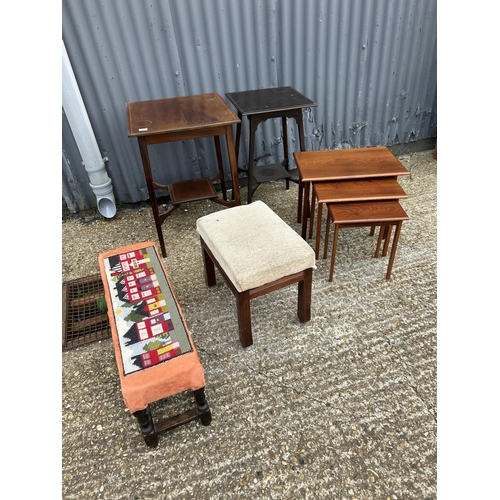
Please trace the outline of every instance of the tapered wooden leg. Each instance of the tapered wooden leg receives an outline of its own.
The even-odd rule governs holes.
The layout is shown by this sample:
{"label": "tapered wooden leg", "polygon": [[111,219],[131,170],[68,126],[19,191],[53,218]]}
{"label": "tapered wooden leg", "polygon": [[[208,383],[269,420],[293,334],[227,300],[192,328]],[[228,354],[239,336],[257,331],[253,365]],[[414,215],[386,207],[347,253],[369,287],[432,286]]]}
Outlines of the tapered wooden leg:
{"label": "tapered wooden leg", "polygon": [[237,294],[236,298],[237,304],[237,311],[239,328],[239,332],[240,340],[244,348],[253,344],[251,324],[250,302],[249,291],[245,291]]}
{"label": "tapered wooden leg", "polygon": [[[287,117],[283,116],[282,119],[283,140],[284,156],[284,162],[285,168],[288,173],[289,169],[288,146],[288,138],[287,121]],[[286,178],[286,189],[289,190],[289,178]]]}
{"label": "tapered wooden leg", "polygon": [[385,232],[385,240],[383,249],[382,254],[383,257],[387,255],[390,239],[392,231],[392,225],[388,225]]}
{"label": "tapered wooden leg", "polygon": [[313,229],[314,225],[314,221],[315,203],[316,203],[315,198],[314,189],[312,190],[311,199],[311,205],[309,225],[309,232],[308,239],[312,238]]}
{"label": "tapered wooden leg", "polygon": [[234,142],[232,125],[227,124],[226,129],[226,143],[229,160],[230,167],[231,171],[231,175],[233,187],[233,199],[236,205],[240,205],[241,203],[239,187],[238,176],[238,159],[236,155],[235,143]]}
{"label": "tapered wooden leg", "polygon": [[[381,246],[384,235],[384,227],[382,226],[381,225],[380,230],[375,254],[375,258],[378,258],[379,256]],[[373,225],[372,228],[374,227]]]}
{"label": "tapered wooden leg", "polygon": [[[238,116],[240,120],[236,127],[235,146],[235,154],[236,168],[236,172],[238,172],[238,165],[239,153],[241,133],[241,126],[242,114],[238,111]],[[235,200],[235,192],[234,185],[237,181],[238,177],[236,177],[236,179],[232,177],[233,188],[232,191],[232,200]],[[239,187],[238,190],[239,192]]]}
{"label": "tapered wooden leg", "polygon": [[152,447],[156,447],[158,444],[158,436],[155,432],[155,430],[151,412],[149,404],[146,409],[137,411],[132,414],[137,420],[139,424],[141,432],[147,446]]}
{"label": "tapered wooden leg", "polygon": [[151,169],[146,140],[144,137],[138,137],[138,142],[147,184],[150,200],[152,210],[162,255],[165,259],[167,255],[163,234],[161,228],[162,220],[159,211],[153,179]]}
{"label": "tapered wooden leg", "polygon": [[303,202],[302,223],[302,230],[301,235],[304,240],[306,240],[307,228],[307,220],[309,216],[310,212],[310,207],[309,203],[310,203],[309,197],[310,189],[310,182],[306,182],[304,185],[304,194],[302,204]]}
{"label": "tapered wooden leg", "polygon": [[399,221],[396,226],[396,230],[394,236],[391,252],[387,271],[386,278],[388,281],[390,278],[394,261],[398,242],[401,229],[402,225],[402,221]]}
{"label": "tapered wooden leg", "polygon": [[330,221],[330,217],[328,211],[327,212],[327,217],[325,235],[325,239],[324,248],[323,259],[325,259],[327,258],[327,254],[329,241]]}
{"label": "tapered wooden leg", "polygon": [[337,247],[339,228],[339,224],[335,224],[332,253],[331,260],[330,270],[329,281],[331,282],[333,278],[334,266]]}
{"label": "tapered wooden leg", "polygon": [[[298,110],[296,117],[296,121],[298,126],[299,131],[299,135],[300,151],[306,151],[305,140],[305,134],[302,114],[302,110]],[[300,178],[300,173],[299,178],[298,190],[299,188],[298,197],[298,204],[297,223],[301,223],[302,215],[303,192],[304,186]]]}
{"label": "tapered wooden leg", "polygon": [[302,210],[303,196],[303,192],[304,186],[302,182],[299,177],[298,192],[298,200],[297,219],[297,223],[301,223],[302,217]]}
{"label": "tapered wooden leg", "polygon": [[220,174],[221,174],[220,180],[222,193],[223,193],[223,200],[227,202],[227,193],[225,181],[225,177],[222,157],[220,141],[220,136],[214,136],[214,140],[215,144],[217,160]]}
{"label": "tapered wooden leg", "polygon": [[[320,242],[321,236],[321,225],[322,217],[323,203],[318,203],[317,221],[316,234],[315,255],[316,259],[320,258],[319,257]],[[311,214],[311,219],[310,223],[312,229],[313,221],[313,214]]]}
{"label": "tapered wooden leg", "polygon": [[258,124],[250,115],[248,119],[250,123],[250,133],[249,148],[248,171],[248,187],[247,202],[249,205],[252,201],[253,191],[253,174],[255,159],[254,161],[255,150],[254,152],[255,144],[255,135]]}
{"label": "tapered wooden leg", "polygon": [[308,322],[311,318],[311,305],[312,283],[312,268],[304,270],[304,276],[303,280],[299,281],[298,286],[298,316],[301,323]]}

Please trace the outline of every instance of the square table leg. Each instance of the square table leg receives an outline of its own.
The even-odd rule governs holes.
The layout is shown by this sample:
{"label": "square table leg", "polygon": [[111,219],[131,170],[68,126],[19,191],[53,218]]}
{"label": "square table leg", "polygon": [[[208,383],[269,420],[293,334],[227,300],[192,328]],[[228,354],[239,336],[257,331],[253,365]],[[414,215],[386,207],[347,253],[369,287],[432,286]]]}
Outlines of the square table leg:
{"label": "square table leg", "polygon": [[310,188],[311,182],[305,182],[304,185],[303,211],[302,216],[302,232],[301,234],[303,239],[306,239],[307,229],[307,222],[310,212],[310,199],[309,201],[310,195]]}

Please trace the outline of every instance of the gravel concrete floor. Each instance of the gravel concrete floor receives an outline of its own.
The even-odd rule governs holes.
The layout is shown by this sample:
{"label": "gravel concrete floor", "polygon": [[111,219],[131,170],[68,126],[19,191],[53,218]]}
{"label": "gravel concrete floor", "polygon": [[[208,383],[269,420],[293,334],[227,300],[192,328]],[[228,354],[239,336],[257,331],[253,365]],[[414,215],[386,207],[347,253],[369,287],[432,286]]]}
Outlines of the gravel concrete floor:
{"label": "gravel concrete floor", "polygon": [[[253,347],[242,349],[238,336],[234,296],[219,276],[217,288],[209,289],[205,284],[199,239],[194,227],[199,216],[225,208],[207,201],[182,206],[162,225],[169,256],[163,260],[205,369],[207,398],[212,410],[213,422],[205,428],[197,420],[161,435],[157,449],[146,448],[136,422],[123,403],[111,338],[62,352],[62,498],[67,499],[262,499],[429,500],[437,498],[437,224],[437,165],[431,150],[398,157],[412,175],[398,179],[409,198],[401,201],[411,220],[404,222],[390,281],[385,279],[388,257],[373,259],[377,238],[369,236],[369,228],[341,229],[333,282],[328,282],[329,260],[319,259],[313,276],[312,321],[301,325],[296,315],[296,286],[281,289],[252,301]],[[147,203],[119,207],[114,219],[105,219],[95,210],[62,215],[62,276],[63,282],[98,273],[98,254],[124,245],[149,240],[158,242],[151,211]],[[263,200],[300,235],[300,224],[296,223],[297,184],[285,191],[283,182],[261,184],[253,198]],[[154,416],[173,414],[192,406],[192,394],[184,393],[152,406]],[[241,189],[242,199],[246,201],[246,189]]]}

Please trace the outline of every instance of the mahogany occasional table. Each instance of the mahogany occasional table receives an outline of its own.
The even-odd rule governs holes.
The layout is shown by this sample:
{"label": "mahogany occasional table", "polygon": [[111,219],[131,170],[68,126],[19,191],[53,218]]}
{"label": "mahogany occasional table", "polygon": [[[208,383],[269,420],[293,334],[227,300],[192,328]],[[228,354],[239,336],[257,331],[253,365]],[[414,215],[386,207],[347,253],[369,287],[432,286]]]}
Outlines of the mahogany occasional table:
{"label": "mahogany occasional table", "polygon": [[[296,181],[290,178],[289,172],[287,118],[294,118],[297,124],[299,132],[300,150],[305,152],[305,141],[302,109],[317,106],[317,104],[290,86],[225,93],[237,110],[240,121],[237,126],[236,137],[236,152],[238,156],[241,136],[241,121],[243,116],[247,116],[250,124],[250,136],[248,166],[248,203],[251,203],[253,194],[261,182],[286,178],[286,189],[289,189],[289,180]],[[281,117],[282,121],[284,156],[282,163],[268,165],[254,166],[255,133],[259,124],[271,118]],[[253,178],[257,181],[257,187],[253,188]],[[299,197],[303,193],[299,188]],[[300,211],[297,219],[300,223]]]}
{"label": "mahogany occasional table", "polygon": [[298,207],[299,213],[302,208],[302,237],[306,240],[307,222],[310,212],[310,185],[314,182],[322,182],[361,179],[386,178],[391,177],[396,178],[400,175],[409,175],[410,173],[390,151],[386,146],[378,147],[332,150],[294,152],[294,157],[299,173],[300,182],[304,185],[304,194],[303,203],[299,195]]}
{"label": "mahogany occasional table", "polygon": [[[237,163],[232,126],[242,123],[218,93],[214,93],[195,95],[127,103],[128,123],[128,137],[137,137],[156,227],[163,257],[167,256],[161,225],[168,216],[183,203],[208,199],[226,206],[240,205],[240,198]],[[166,185],[159,184],[153,180],[148,151],[148,146],[154,144],[207,137],[214,137],[219,169],[219,173],[211,178],[192,179]],[[227,201],[220,143],[220,136],[226,137],[233,187],[233,201]],[[169,191],[172,207],[160,215],[155,190],[164,189]],[[219,199],[212,183],[220,178],[224,200]]]}
{"label": "mahogany occasional table", "polygon": [[378,259],[382,240],[385,239],[382,256],[387,254],[391,234],[392,226],[396,227],[386,275],[386,280],[390,279],[400,233],[403,221],[410,219],[397,200],[379,200],[377,201],[369,201],[346,203],[334,203],[328,204],[328,214],[326,234],[326,240],[328,239],[329,225],[331,220],[335,225],[329,277],[331,283],[333,276],[335,259],[338,239],[339,229],[345,227],[381,226],[375,255]]}
{"label": "mahogany occasional table", "polygon": [[[315,247],[316,259],[319,259],[319,250],[321,234],[322,214],[323,204],[367,201],[396,200],[407,198],[408,196],[395,178],[389,177],[382,178],[360,179],[343,181],[321,182],[313,182],[309,232],[309,239],[311,239],[313,230],[314,220],[315,200],[317,200],[318,206],[316,229],[316,242]],[[325,260],[327,256],[328,240],[328,230],[325,240],[324,253],[323,257]]]}

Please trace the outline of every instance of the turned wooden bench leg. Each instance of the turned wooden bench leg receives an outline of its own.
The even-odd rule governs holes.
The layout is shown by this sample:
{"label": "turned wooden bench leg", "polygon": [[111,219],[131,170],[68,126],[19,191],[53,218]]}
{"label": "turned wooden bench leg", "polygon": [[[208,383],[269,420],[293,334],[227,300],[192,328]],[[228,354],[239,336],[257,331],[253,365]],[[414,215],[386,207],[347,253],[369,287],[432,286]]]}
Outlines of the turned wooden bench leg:
{"label": "turned wooden bench leg", "polygon": [[137,420],[139,424],[141,432],[147,446],[152,447],[156,447],[158,444],[158,436],[155,431],[151,410],[149,404],[145,409],[134,412],[133,415]]}
{"label": "turned wooden bench leg", "polygon": [[250,295],[248,290],[241,292],[237,293],[236,297],[237,307],[237,311],[239,330],[239,336],[243,347],[247,347],[253,344],[251,324],[250,299]]}
{"label": "turned wooden bench leg", "polygon": [[211,411],[210,411],[208,403],[206,399],[204,388],[201,388],[194,391],[195,401],[196,399],[197,409],[200,414],[201,412],[200,418],[202,425],[206,426],[210,424],[212,420]]}

